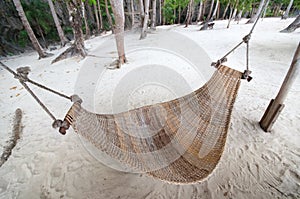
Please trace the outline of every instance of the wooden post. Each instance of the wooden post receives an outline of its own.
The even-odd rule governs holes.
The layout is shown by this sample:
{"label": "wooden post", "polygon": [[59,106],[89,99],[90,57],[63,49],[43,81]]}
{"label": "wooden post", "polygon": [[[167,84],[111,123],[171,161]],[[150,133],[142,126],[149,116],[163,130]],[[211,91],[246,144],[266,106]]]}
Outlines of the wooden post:
{"label": "wooden post", "polygon": [[284,100],[285,100],[288,93],[300,70],[300,43],[299,43],[288,72],[280,89],[275,99],[272,99],[269,105],[260,122],[259,123],[262,129],[266,132],[270,132],[272,128],[273,125],[277,119],[280,113],[284,107]]}

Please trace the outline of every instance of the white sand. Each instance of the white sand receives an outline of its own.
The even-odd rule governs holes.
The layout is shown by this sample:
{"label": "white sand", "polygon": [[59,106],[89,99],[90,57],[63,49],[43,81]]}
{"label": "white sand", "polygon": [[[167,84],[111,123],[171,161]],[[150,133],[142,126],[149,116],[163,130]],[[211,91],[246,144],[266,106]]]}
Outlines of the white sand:
{"label": "white sand", "polygon": [[[8,72],[0,69],[0,149],[4,146],[12,132],[12,120],[15,109],[19,107],[24,111],[23,123],[24,127],[21,138],[8,161],[0,169],[0,198],[273,198],[300,198],[300,78],[297,79],[287,98],[284,109],[270,133],[263,133],[258,124],[270,100],[275,97],[291,62],[293,54],[298,44],[300,36],[299,30],[290,34],[283,34],[278,32],[291,23],[293,19],[283,20],[273,18],[260,21],[250,42],[251,54],[250,64],[254,79],[249,83],[243,81],[234,108],[226,146],[220,162],[211,176],[204,181],[197,184],[183,186],[168,184],[151,178],[143,174],[135,174],[122,172],[109,168],[97,160],[99,154],[76,135],[73,130],[69,130],[67,136],[62,136],[52,129],[50,119]],[[216,60],[222,56],[232,47],[252,28],[243,21],[239,25],[232,23],[231,28],[226,30],[227,21],[217,21],[213,30],[198,32],[199,26],[190,26],[186,29],[181,26],[169,26],[161,27],[141,42],[135,34],[127,34],[126,39],[126,49],[149,46],[148,50],[133,51],[128,53],[129,64],[125,64],[121,70],[108,70],[103,67],[111,62],[116,54],[112,36],[96,37],[85,42],[90,54],[107,57],[103,58],[89,56],[84,60],[73,58],[50,65],[52,58],[38,60],[35,52],[7,58],[2,61],[13,68],[28,65],[32,68],[31,78],[48,86],[68,94],[76,92],[83,97],[85,108],[97,112],[117,112],[134,107],[167,100],[186,93],[202,85],[210,72],[208,59]],[[58,117],[63,118],[71,103],[33,87],[32,88]],[[166,31],[174,31],[186,36],[201,47],[204,51],[196,55],[186,42],[162,36]],[[245,62],[245,48],[243,47],[231,55],[227,64],[238,70],[244,70]],[[165,43],[174,47],[175,54],[168,51],[162,51],[158,54],[156,38],[160,38],[159,43]],[[166,76],[160,77],[164,69],[159,67],[148,70],[145,66],[156,65],[173,66],[174,75],[166,71]],[[185,58],[179,59],[179,55],[192,59],[193,67]],[[193,60],[200,59],[201,70]],[[140,73],[132,76],[136,67]],[[54,51],[56,55],[64,49]],[[147,81],[151,83],[138,85]],[[131,83],[137,87],[130,87]],[[128,81],[122,81],[128,77]]]}

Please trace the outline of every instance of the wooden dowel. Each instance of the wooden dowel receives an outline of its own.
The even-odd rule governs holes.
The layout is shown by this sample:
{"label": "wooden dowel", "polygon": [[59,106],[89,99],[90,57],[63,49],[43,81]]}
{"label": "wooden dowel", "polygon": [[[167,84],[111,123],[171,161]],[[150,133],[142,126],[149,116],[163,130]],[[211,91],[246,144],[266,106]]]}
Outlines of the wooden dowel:
{"label": "wooden dowel", "polygon": [[267,132],[270,132],[274,123],[275,123],[278,117],[284,106],[284,102],[287,96],[287,95],[298,75],[300,70],[300,41],[299,43],[292,61],[291,65],[282,85],[275,99],[272,99],[267,109],[259,123],[262,129]]}

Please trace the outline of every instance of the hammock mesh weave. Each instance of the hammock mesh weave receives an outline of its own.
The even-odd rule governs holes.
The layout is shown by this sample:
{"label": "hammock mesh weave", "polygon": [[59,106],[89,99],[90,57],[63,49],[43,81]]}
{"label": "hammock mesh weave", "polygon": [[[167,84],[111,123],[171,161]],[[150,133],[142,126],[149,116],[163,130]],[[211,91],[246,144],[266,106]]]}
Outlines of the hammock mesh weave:
{"label": "hammock mesh weave", "polygon": [[187,95],[171,101],[137,108],[129,111],[116,114],[97,114],[89,112],[81,107],[80,103],[76,102],[73,104],[66,116],[65,120],[70,123],[75,131],[86,139],[99,149],[118,161],[139,171],[144,172],[156,178],[173,183],[185,184],[198,182],[208,176],[213,171],[220,159],[225,145],[232,110],[239,86],[242,73],[233,69],[221,65],[215,72],[209,81],[201,88]]}

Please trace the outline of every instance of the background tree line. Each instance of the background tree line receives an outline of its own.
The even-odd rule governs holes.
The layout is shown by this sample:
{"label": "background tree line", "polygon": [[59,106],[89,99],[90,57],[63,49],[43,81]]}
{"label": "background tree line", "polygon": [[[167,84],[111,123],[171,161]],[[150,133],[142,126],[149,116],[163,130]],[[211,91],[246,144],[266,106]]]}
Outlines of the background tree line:
{"label": "background tree line", "polygon": [[[264,12],[264,16],[281,16],[284,20],[289,16],[294,16],[299,15],[300,5],[300,0],[198,0],[95,0],[0,0],[0,16],[2,20],[0,22],[0,55],[4,56],[18,53],[29,47],[39,48],[43,51],[39,53],[40,57],[47,56],[42,52],[51,44],[61,44],[63,47],[68,41],[73,40],[76,35],[87,39],[93,35],[98,35],[106,31],[113,30],[117,31],[117,16],[113,13],[118,13],[119,7],[123,6],[124,27],[126,31],[133,28],[142,28],[141,35],[141,39],[146,37],[148,27],[155,29],[156,25],[184,24],[188,25],[194,23],[205,21],[229,19],[228,27],[231,20],[239,21],[243,17],[250,18],[249,23],[261,7],[262,2],[269,4]],[[28,30],[24,28],[24,24],[20,16],[20,8],[18,9],[16,5],[21,6],[27,19],[33,35],[28,34]],[[80,29],[75,30],[71,20],[79,16]],[[34,34],[36,41],[30,39]],[[112,9],[115,2],[115,10]],[[78,52],[83,55],[86,52]],[[119,5],[121,1],[123,5]]]}

